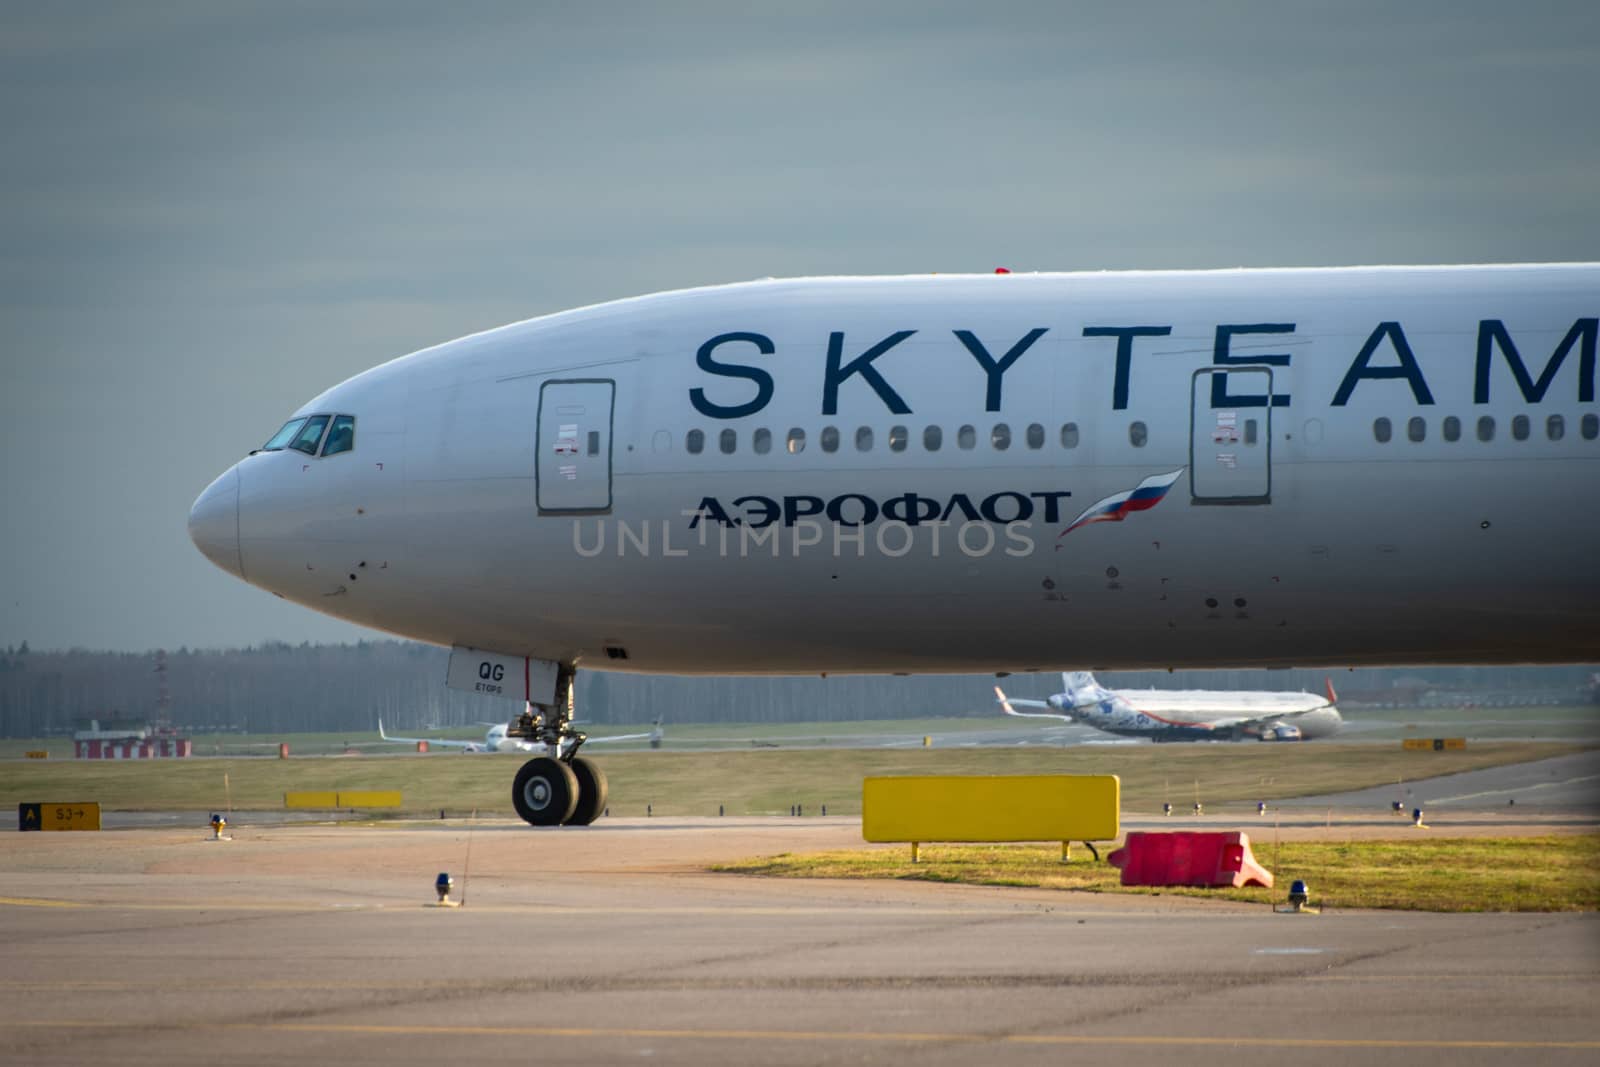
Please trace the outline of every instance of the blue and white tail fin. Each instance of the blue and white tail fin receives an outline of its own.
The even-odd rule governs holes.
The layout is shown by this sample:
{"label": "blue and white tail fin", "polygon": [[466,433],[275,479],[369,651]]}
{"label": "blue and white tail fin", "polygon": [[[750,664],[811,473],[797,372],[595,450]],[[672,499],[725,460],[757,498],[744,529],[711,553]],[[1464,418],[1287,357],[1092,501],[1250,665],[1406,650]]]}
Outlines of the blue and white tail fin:
{"label": "blue and white tail fin", "polygon": [[1084,671],[1080,672],[1062,672],[1064,691],[1068,693],[1099,688],[1091,672]]}
{"label": "blue and white tail fin", "polygon": [[1064,688],[1063,698],[1067,708],[1077,708],[1098,704],[1110,695],[1096,681],[1091,672],[1062,672]]}

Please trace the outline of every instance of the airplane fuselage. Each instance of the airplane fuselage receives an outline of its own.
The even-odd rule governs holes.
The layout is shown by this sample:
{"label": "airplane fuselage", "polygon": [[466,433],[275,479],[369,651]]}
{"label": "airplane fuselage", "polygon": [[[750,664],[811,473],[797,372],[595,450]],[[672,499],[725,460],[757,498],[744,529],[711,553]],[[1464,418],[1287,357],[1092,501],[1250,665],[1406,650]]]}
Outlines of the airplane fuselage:
{"label": "airplane fuselage", "polygon": [[208,556],[245,580],[325,613],[410,637],[604,669],[691,673],[942,672],[1100,668],[1592,661],[1600,650],[1600,564],[1595,560],[1600,417],[1594,394],[1600,266],[1574,265],[796,279],[667,293],[552,315],[455,341],[379,366],[315,397],[300,415],[354,415],[354,447],[324,457],[282,448],[245,457],[198,500],[191,528]]}
{"label": "airplane fuselage", "polygon": [[1144,738],[1159,742],[1187,741],[1290,740],[1315,740],[1335,735],[1342,725],[1342,718],[1336,708],[1327,707],[1275,716],[1269,720],[1244,723],[1234,726],[1217,726],[1213,721],[1216,717],[1199,714],[1171,713],[1159,715],[1142,711],[1130,703],[1124,702],[1125,706],[1077,708],[1073,711],[1072,721],[1123,737]]}

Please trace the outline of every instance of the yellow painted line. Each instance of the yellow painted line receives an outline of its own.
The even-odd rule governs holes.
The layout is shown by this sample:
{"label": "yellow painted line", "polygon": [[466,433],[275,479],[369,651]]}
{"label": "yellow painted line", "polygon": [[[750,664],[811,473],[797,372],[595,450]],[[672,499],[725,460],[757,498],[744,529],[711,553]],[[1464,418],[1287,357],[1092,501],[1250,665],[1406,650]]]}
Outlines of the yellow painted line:
{"label": "yellow painted line", "polygon": [[[308,982],[303,980],[264,981],[190,979],[155,983],[149,981],[87,980],[63,981],[0,981],[0,991],[8,994],[88,992],[116,993],[120,992],[161,993],[183,992],[197,989],[232,992],[290,992],[307,991],[330,992],[422,992],[438,989],[438,982],[400,981],[387,982],[353,981]],[[1483,974],[1431,975],[1385,975],[1364,979],[1327,976],[1291,976],[1282,981],[1324,982],[1329,981],[1482,981]],[[1600,980],[1600,975],[1589,974],[1504,975],[1518,981],[1542,981],[1568,983]],[[1003,986],[1006,975],[984,976]],[[906,980],[908,985],[916,983],[914,978]],[[872,976],[890,978],[898,976]]]}
{"label": "yellow painted line", "polygon": [[79,909],[97,908],[110,910],[131,911],[185,912],[196,911],[269,911],[304,912],[311,911],[372,911],[386,909],[405,908],[410,905],[301,903],[269,902],[221,902],[175,903],[101,901],[77,901],[0,897],[0,906]]}
{"label": "yellow painted line", "polygon": [[[1042,1045],[1159,1046],[1290,1048],[1456,1050],[1480,1049],[1509,1050],[1600,1049],[1600,1041],[1536,1041],[1403,1039],[1041,1034],[1037,1035],[944,1032],[651,1028],[536,1027],[306,1023],[184,1023],[164,1028],[170,1031],[236,1031],[393,1036],[635,1038],[726,1041],[753,1041],[980,1044],[987,1043]],[[149,1028],[149,1017],[126,1021],[24,1021],[3,1023],[6,1027],[45,1029],[76,1029]]]}
{"label": "yellow painted line", "polygon": [[[846,915],[854,917],[911,917],[952,916],[1039,918],[1074,921],[1090,918],[1123,918],[1147,916],[1153,912],[1100,910],[1079,912],[1031,907],[881,907],[852,903],[835,907],[739,906],[624,906],[544,905],[543,910],[549,913],[575,916],[636,917],[680,916],[747,916],[826,917]],[[183,902],[115,901],[70,901],[0,897],[0,906],[83,908],[97,908],[134,911],[337,911],[397,914],[408,914],[414,909],[434,910],[432,900],[388,900],[359,903],[212,901]],[[467,905],[449,911],[453,914],[527,914],[526,905]],[[1260,910],[1253,912],[1214,912],[1208,918],[1256,917]]]}
{"label": "yellow painted line", "polygon": [[0,897],[0,905],[26,907],[80,908],[90,906],[85,904],[75,902],[59,900],[28,898]]}

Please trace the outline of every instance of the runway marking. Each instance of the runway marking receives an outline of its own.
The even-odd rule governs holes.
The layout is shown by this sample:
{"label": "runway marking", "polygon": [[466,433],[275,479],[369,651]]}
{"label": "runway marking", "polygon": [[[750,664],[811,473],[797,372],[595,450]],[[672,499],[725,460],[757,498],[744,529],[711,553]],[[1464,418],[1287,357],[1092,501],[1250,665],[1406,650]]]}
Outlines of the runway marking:
{"label": "runway marking", "polygon": [[[1600,1050],[1600,1041],[1538,1041],[1405,1039],[1042,1034],[995,1034],[950,1032],[644,1028],[458,1026],[307,1023],[275,1023],[181,1023],[164,1029],[196,1032],[237,1031],[347,1035],[482,1037],[556,1037],[618,1039],[666,1039],[723,1041],[853,1042],[876,1043],[1071,1045],[1178,1047],[1182,1046],[1322,1049],[1493,1050]],[[148,1019],[120,1023],[112,1021],[57,1022],[32,1020],[3,1024],[8,1027],[42,1029],[81,1029],[150,1028]]]}
{"label": "runway marking", "polygon": [[[42,995],[79,992],[122,993],[184,993],[196,990],[236,992],[300,992],[304,991],[359,992],[424,992],[438,989],[438,983],[411,981],[376,982],[341,981],[309,982],[301,980],[262,981],[203,979],[167,981],[154,986],[149,980],[103,980],[38,981],[12,980],[0,981],[0,993],[17,994],[37,993]],[[1486,981],[1486,976],[1480,973],[1456,974],[1296,975],[1281,980],[1288,982],[1419,982]],[[1488,978],[1518,982],[1592,983],[1600,980],[1600,973],[1567,973],[1563,974],[1496,974]],[[1005,975],[986,975],[982,977],[1005,983]],[[904,976],[871,976],[898,979]]]}
{"label": "runway marking", "polygon": [[298,912],[329,910],[356,911],[396,910],[410,907],[403,905],[332,903],[236,902],[162,903],[157,902],[73,901],[54,899],[0,897],[0,906],[43,908],[88,909],[94,908],[130,911],[275,911]]}
{"label": "runway marking", "polygon": [[6,905],[24,907],[73,908],[87,907],[91,905],[70,901],[34,898],[24,898],[0,897],[0,905]]}
{"label": "runway marking", "polygon": [[[638,906],[541,905],[543,912],[557,915],[623,917],[687,916],[880,917],[916,918],[938,916],[1038,918],[1075,921],[1096,918],[1135,918],[1174,913],[1160,910],[1069,910],[1063,905],[971,906],[936,908],[912,907],[883,907],[854,902],[837,906]],[[161,912],[220,911],[383,913],[390,916],[421,912],[456,915],[529,914],[526,905],[481,904],[442,911],[430,901],[322,902],[295,903],[291,902],[202,901],[198,902],[84,901],[0,897],[0,907],[84,908]],[[1225,901],[1239,907],[1212,911],[1199,907],[1183,912],[1212,919],[1255,917],[1260,909],[1245,902]]]}
{"label": "runway marking", "polygon": [[1588,781],[1600,780],[1600,775],[1590,775],[1554,782],[1540,783],[1526,786],[1512,787],[1445,797],[1434,798],[1428,803],[1448,803],[1489,796],[1524,793],[1544,789],[1565,787]]}

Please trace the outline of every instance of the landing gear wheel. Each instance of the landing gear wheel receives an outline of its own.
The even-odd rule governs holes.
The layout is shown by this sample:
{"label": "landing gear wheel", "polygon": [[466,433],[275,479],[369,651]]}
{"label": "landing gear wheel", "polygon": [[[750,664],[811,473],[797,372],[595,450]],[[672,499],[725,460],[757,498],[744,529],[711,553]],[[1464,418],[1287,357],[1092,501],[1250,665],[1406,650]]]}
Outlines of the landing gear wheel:
{"label": "landing gear wheel", "polygon": [[567,821],[568,825],[586,826],[592,824],[605,809],[608,798],[608,786],[606,777],[598,766],[586,758],[578,757],[572,759],[569,765],[578,785],[578,797],[575,809]]}
{"label": "landing gear wheel", "polygon": [[537,757],[526,762],[516,775],[513,788],[513,803],[518,815],[530,824],[537,826],[557,826],[569,820],[579,800],[579,784],[571,768],[557,760],[549,757]]}

